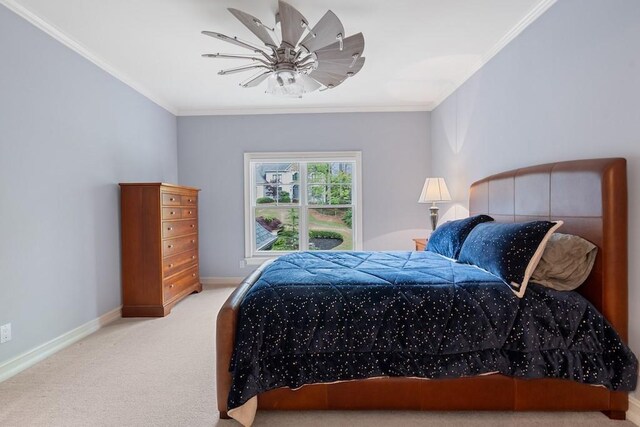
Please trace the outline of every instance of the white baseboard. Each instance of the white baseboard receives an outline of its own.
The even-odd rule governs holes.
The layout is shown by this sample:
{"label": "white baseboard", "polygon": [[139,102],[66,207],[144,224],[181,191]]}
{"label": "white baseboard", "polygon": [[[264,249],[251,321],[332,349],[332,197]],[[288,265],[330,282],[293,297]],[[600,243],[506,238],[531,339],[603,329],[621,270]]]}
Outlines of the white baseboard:
{"label": "white baseboard", "polygon": [[121,306],[104,314],[98,318],[90,321],[54,339],[1,364],[0,365],[0,382],[5,380],[32,366],[59,351],[75,343],[121,317]]}
{"label": "white baseboard", "polygon": [[629,408],[626,414],[627,419],[633,423],[637,426],[640,426],[640,400],[637,399],[629,395]]}
{"label": "white baseboard", "polygon": [[201,277],[201,282],[204,287],[210,288],[233,287],[237,287],[246,277]]}

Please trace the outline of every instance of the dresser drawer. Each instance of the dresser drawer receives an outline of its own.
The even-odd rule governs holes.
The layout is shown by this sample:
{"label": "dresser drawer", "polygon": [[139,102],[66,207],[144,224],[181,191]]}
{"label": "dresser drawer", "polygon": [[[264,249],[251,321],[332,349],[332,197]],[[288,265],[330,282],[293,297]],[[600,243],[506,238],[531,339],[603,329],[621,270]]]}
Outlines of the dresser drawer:
{"label": "dresser drawer", "polygon": [[197,205],[197,196],[194,195],[186,196],[183,195],[181,199],[181,204],[184,206],[193,206]]}
{"label": "dresser drawer", "polygon": [[163,220],[172,219],[178,219],[182,218],[182,209],[180,208],[169,207],[166,207],[162,208],[162,218]]}
{"label": "dresser drawer", "polygon": [[169,206],[179,206],[181,203],[181,195],[177,194],[162,192],[162,205]]}
{"label": "dresser drawer", "polygon": [[193,207],[191,208],[182,208],[181,211],[181,217],[184,218],[196,218],[197,216],[197,208]]}
{"label": "dresser drawer", "polygon": [[192,250],[195,250],[197,247],[197,235],[192,235],[163,241],[163,257],[165,257]]}
{"label": "dresser drawer", "polygon": [[165,302],[171,299],[187,288],[199,281],[198,265],[196,265],[191,268],[173,277],[163,280],[163,290]]}
{"label": "dresser drawer", "polygon": [[198,262],[198,258],[197,254],[195,250],[190,250],[192,251],[185,252],[165,258],[163,260],[163,277],[168,277],[190,267]]}
{"label": "dresser drawer", "polygon": [[167,238],[189,234],[196,233],[197,231],[197,220],[190,220],[186,221],[163,221],[163,227],[162,234],[163,238]]}

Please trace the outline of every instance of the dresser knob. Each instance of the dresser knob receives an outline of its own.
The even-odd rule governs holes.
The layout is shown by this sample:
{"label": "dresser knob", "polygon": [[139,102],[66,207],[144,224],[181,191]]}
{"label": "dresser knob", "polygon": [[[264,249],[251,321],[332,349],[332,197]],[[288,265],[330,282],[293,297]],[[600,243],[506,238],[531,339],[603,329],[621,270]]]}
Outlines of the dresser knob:
{"label": "dresser knob", "polygon": [[170,231],[174,229],[172,227],[168,227],[167,230]]}
{"label": "dresser knob", "polygon": [[188,202],[193,202],[193,200],[192,199],[188,199]]}
{"label": "dresser knob", "polygon": [[173,288],[174,286],[172,283],[169,287],[169,288]]}
{"label": "dresser knob", "polygon": [[169,245],[166,247],[170,248],[173,248],[173,245]]}
{"label": "dresser knob", "polygon": [[191,258],[191,259],[195,259],[196,258],[194,254]]}
{"label": "dresser knob", "polygon": [[188,214],[192,214],[192,211],[188,211]]}
{"label": "dresser knob", "polygon": [[195,243],[195,240],[191,240],[191,243]]}
{"label": "dresser knob", "polygon": [[170,215],[174,215],[175,213],[176,212],[172,211],[171,210]]}
{"label": "dresser knob", "polygon": [[169,264],[168,267],[171,268],[173,267],[173,264]]}
{"label": "dresser knob", "polygon": [[195,277],[196,275],[196,273],[192,273],[192,277]]}
{"label": "dresser knob", "polygon": [[191,224],[191,228],[194,228],[196,226],[193,224]]}
{"label": "dresser knob", "polygon": [[173,198],[170,198],[170,201],[175,201],[175,198],[171,197]]}

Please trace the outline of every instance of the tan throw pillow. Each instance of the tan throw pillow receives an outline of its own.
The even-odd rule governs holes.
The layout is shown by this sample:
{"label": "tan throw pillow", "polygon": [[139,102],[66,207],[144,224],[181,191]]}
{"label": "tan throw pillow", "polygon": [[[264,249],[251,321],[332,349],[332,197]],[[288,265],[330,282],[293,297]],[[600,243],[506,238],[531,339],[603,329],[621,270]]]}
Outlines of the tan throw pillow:
{"label": "tan throw pillow", "polygon": [[568,291],[576,289],[587,279],[593,267],[597,253],[597,247],[590,242],[578,236],[558,233],[554,233],[548,241],[539,263],[531,276],[531,281],[561,291]]}

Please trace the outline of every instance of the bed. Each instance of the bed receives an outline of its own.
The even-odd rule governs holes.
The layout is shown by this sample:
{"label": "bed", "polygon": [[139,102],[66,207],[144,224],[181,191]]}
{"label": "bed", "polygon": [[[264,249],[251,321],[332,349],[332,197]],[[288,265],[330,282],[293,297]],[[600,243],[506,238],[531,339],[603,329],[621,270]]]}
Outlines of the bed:
{"label": "bed", "polygon": [[[382,282],[376,289],[387,289],[384,285],[400,282],[386,267],[396,265],[414,268],[404,282],[414,283],[441,281],[440,298],[463,281],[474,301],[490,301],[478,307],[478,314],[484,310],[486,328],[480,328],[478,334],[508,333],[523,316],[507,318],[506,311],[492,310],[498,300],[511,301],[499,287],[486,286],[490,280],[477,271],[454,271],[442,260],[431,259],[428,253],[402,253],[353,253],[337,261],[330,255],[313,254],[312,261],[293,254],[286,264],[301,267],[295,270],[276,272],[264,265],[246,278],[230,297],[219,312],[217,326],[217,398],[221,418],[229,418],[228,408],[243,405],[250,410],[357,409],[458,410],[560,410],[601,411],[613,419],[624,419],[628,405],[627,390],[632,382],[635,387],[637,371],[623,371],[624,378],[605,377],[596,371],[606,369],[583,360],[579,363],[585,370],[572,374],[576,363],[566,364],[552,375],[559,378],[544,378],[545,374],[525,367],[515,372],[497,362],[486,352],[474,353],[474,359],[482,359],[481,363],[456,359],[444,369],[441,361],[404,370],[411,360],[394,360],[383,373],[370,360],[354,359],[333,364],[329,369],[298,369],[299,364],[314,364],[302,359],[261,363],[262,372],[249,375],[266,375],[258,381],[267,385],[257,390],[254,382],[244,382],[238,379],[248,375],[237,368],[256,344],[251,342],[252,334],[270,334],[268,327],[256,333],[239,316],[242,300],[259,301],[255,296],[267,295],[280,278],[311,271],[324,263],[337,262],[337,266],[324,265],[326,271],[333,271],[336,283],[326,284],[341,296],[339,268],[374,263],[383,264],[385,268],[375,272]],[[591,335],[615,335],[615,347],[623,347],[627,339],[627,210],[626,160],[617,158],[572,161],[528,167],[491,176],[473,183],[470,190],[470,215],[489,214],[498,222],[517,222],[540,219],[563,219],[563,232],[581,236],[596,244],[599,250],[594,267],[588,279],[578,290],[581,295],[566,297],[565,305],[593,317],[599,325]],[[518,309],[524,314],[549,310],[548,297],[543,289],[534,285],[527,292],[527,308]],[[321,345],[333,337],[309,335],[303,346]],[[262,309],[262,323],[276,325],[278,315]],[[280,330],[270,332],[274,345],[295,346],[294,340],[278,344]],[[343,298],[347,305],[368,300],[367,294]],[[285,376],[270,372],[283,363],[289,366]],[[450,336],[453,325],[440,327],[440,338]],[[298,321],[309,326],[314,320],[302,314]],[[451,344],[452,348],[469,345],[470,335],[464,343]],[[304,313],[318,309],[304,305],[299,311]],[[419,372],[421,377],[403,376],[403,372]],[[460,324],[455,335],[464,335],[464,323]],[[505,333],[497,325],[512,322]],[[432,273],[423,271],[421,266],[432,264]],[[318,304],[341,304],[339,298]],[[351,372],[340,372],[340,366],[352,366]],[[575,380],[593,376],[590,384]],[[422,300],[439,299],[437,295],[425,295]],[[384,324],[403,328],[386,319]],[[314,330],[323,329],[317,323],[311,326]],[[245,306],[243,316],[252,311]],[[602,313],[606,322],[596,319]],[[406,335],[417,336],[415,329]],[[350,265],[349,256],[357,259]],[[401,334],[400,328],[390,334]],[[621,353],[614,357],[630,357]],[[236,376],[232,378],[231,365]],[[402,311],[400,305],[393,310]]]}

